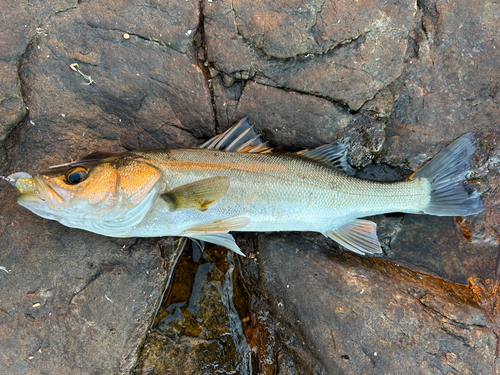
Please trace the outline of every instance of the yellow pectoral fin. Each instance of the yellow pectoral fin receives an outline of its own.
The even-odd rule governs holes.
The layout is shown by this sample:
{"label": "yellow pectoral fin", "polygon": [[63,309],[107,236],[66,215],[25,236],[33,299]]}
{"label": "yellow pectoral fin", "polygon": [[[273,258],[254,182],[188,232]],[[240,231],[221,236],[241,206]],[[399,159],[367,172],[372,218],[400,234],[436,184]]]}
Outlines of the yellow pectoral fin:
{"label": "yellow pectoral fin", "polygon": [[171,210],[177,210],[193,208],[202,211],[206,211],[211,205],[224,197],[228,191],[229,185],[229,178],[225,176],[219,176],[217,177],[207,178],[195,182],[180,186],[172,190],[161,195],[161,198],[170,206]]}
{"label": "yellow pectoral fin", "polygon": [[217,220],[213,222],[201,224],[194,227],[188,229],[183,232],[184,234],[197,233],[205,233],[226,232],[243,228],[250,222],[250,219],[246,217],[236,217],[222,220]]}

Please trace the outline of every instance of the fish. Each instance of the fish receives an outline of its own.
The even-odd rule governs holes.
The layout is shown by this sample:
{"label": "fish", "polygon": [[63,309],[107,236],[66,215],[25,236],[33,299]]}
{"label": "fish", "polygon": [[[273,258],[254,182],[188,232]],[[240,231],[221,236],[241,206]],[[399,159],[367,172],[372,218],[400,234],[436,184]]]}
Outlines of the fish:
{"label": "fish", "polygon": [[295,153],[274,153],[244,118],[225,132],[210,139],[198,148],[145,150],[114,153],[102,152],[92,153],[77,161],[51,167],[48,171],[34,175],[24,172],[18,172],[3,178],[18,189],[17,203],[38,215],[65,225],[112,237],[150,237],[179,236],[222,246],[244,256],[230,232],[312,231],[321,233],[357,254],[381,254],[382,250],[376,232],[376,223],[363,217],[394,212],[443,216],[469,216],[485,210],[479,191],[466,182],[475,150],[475,136],[471,133],[463,135],[445,148],[434,158],[406,179],[394,182],[381,182],[356,178],[348,160],[348,153],[342,141]]}

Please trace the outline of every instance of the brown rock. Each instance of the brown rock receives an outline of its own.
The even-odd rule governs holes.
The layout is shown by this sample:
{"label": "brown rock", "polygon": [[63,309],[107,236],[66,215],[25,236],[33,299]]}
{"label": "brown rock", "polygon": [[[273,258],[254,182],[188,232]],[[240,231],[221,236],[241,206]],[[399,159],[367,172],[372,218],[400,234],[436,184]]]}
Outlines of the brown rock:
{"label": "brown rock", "polygon": [[491,288],[489,293],[484,293],[481,287],[472,289],[408,270],[391,262],[375,258],[363,258],[346,253],[333,255],[330,251],[299,235],[274,235],[260,237],[260,267],[263,274],[264,286],[278,303],[272,312],[293,326],[293,330],[303,332],[311,350],[316,354],[319,360],[331,374],[390,373],[421,373],[458,371],[462,373],[497,373],[500,369],[500,364],[496,355],[498,322],[495,315],[484,310],[474,300],[487,299],[498,304],[499,293]]}
{"label": "brown rock", "polygon": [[[348,111],[333,105],[325,99],[284,90],[248,81],[244,86],[240,87],[235,84],[228,89],[223,89],[220,84],[216,82],[216,95],[215,100],[220,116],[219,124],[229,122],[228,118],[241,118],[248,115],[250,124],[255,124],[257,130],[264,133],[267,139],[280,150],[297,151],[303,149],[316,147],[339,140],[345,143],[350,151],[350,161],[353,166],[358,167],[366,165],[381,149],[384,139],[384,132],[382,123],[362,115],[353,115]],[[232,87],[237,86],[237,90]]]}
{"label": "brown rock", "polygon": [[[26,113],[26,109],[22,100],[19,80],[17,74],[17,63],[27,46],[31,35],[33,33],[32,20],[29,16],[20,2],[3,2],[0,5],[0,49],[1,53],[0,66],[0,163],[4,162],[5,154],[4,147],[5,139],[15,125],[19,123]],[[15,25],[10,21],[16,19]]]}
{"label": "brown rock", "polygon": [[[106,238],[81,231],[63,227],[58,224],[30,215],[24,210],[18,210],[15,202],[3,193],[6,187],[2,184],[2,202],[0,234],[2,241],[2,250],[0,256],[0,333],[0,361],[3,374],[83,373],[115,373],[120,369],[126,371],[134,364],[137,350],[142,342],[152,310],[160,295],[165,274],[154,242],[133,239],[121,240]],[[175,254],[172,244],[167,252]]]}
{"label": "brown rock", "polygon": [[337,102],[345,103],[351,108],[357,110],[367,101],[373,98],[379,90],[390,83],[401,74],[408,33],[412,21],[414,2],[400,2],[396,5],[375,1],[353,2],[293,2],[241,1],[233,3],[224,0],[215,2],[204,1],[205,25],[208,60],[226,74],[243,79],[252,78],[257,81],[283,88],[325,97]]}
{"label": "brown rock", "polygon": [[[22,129],[22,137],[38,140],[34,145],[26,144],[23,152],[36,158],[35,149],[48,144],[48,140],[59,140],[60,152],[52,156],[51,163],[58,164],[62,161],[59,155],[76,157],[82,154],[100,149],[117,151],[121,146],[127,149],[168,147],[188,147],[199,142],[198,138],[213,135],[212,110],[204,76],[195,60],[170,48],[134,36],[125,41],[119,31],[93,28],[82,22],[85,14],[75,13],[52,17],[48,34],[36,39],[25,56],[20,71],[26,92],[26,101],[30,108],[30,124]],[[91,78],[92,82],[69,67],[76,62],[82,74]],[[193,107],[185,106],[187,96]],[[81,42],[96,39],[90,44]],[[70,27],[75,33],[66,33]]]}
{"label": "brown rock", "polygon": [[191,50],[194,37],[198,29],[199,17],[199,2],[192,0],[179,2],[147,1],[137,1],[132,3],[122,2],[82,2],[79,11],[89,26],[110,31],[122,31],[142,39],[160,43],[162,45],[171,47],[180,52],[185,53]]}
{"label": "brown rock", "polygon": [[[325,370],[303,343],[303,337],[298,333],[290,330],[287,323],[278,321],[272,313],[274,308],[270,306],[260,284],[258,260],[252,255],[245,259],[236,259],[234,254],[209,244],[202,254],[197,246],[192,249],[188,247],[179,259],[165,294],[166,298],[163,302],[151,330],[147,336],[137,364],[134,374],[187,373],[202,374],[222,372],[247,374],[257,371],[262,374],[275,374],[277,368],[284,374],[306,374],[325,373]],[[238,241],[251,254],[252,248],[247,241]]]}
{"label": "brown rock", "polygon": [[[476,133],[478,149],[471,178],[478,178],[486,208],[483,213],[462,222],[471,240],[489,246],[487,257],[491,260],[498,239],[499,227],[497,187],[500,183],[497,169],[499,154],[499,136],[497,119],[500,114],[499,98],[500,52],[494,41],[499,35],[499,29],[493,26],[498,13],[492,12],[489,3],[482,3],[470,8],[470,3],[462,1],[449,4],[427,1],[422,3],[418,15],[422,21],[410,32],[411,42],[408,49],[406,68],[400,79],[404,84],[387,125],[386,132],[387,139],[379,161],[394,165],[406,164],[413,170],[432,157],[448,143],[466,132]],[[465,13],[468,21],[464,22]]]}
{"label": "brown rock", "polygon": [[155,329],[146,337],[165,278],[171,277],[177,253],[173,243],[162,244],[164,268],[154,240],[117,240],[67,228],[40,218],[15,205],[13,187],[0,184],[0,369],[10,374],[73,373],[153,373],[165,368],[201,373],[218,368],[274,374],[341,373],[490,373],[499,372],[496,338],[498,334],[498,284],[471,278],[467,287],[430,277],[429,273],[463,284],[469,276],[494,277],[500,219],[498,207],[499,107],[498,7],[492,2],[376,1],[231,1],[136,2],[132,3],[65,0],[29,1],[16,0],[0,3],[0,163],[2,176],[20,170],[34,172],[92,151],[163,147],[193,147],[246,115],[277,151],[297,151],[341,139],[346,142],[359,176],[381,180],[406,177],[459,135],[473,131],[479,140],[471,180],[479,183],[487,210],[477,217],[450,219],[390,215],[376,218],[388,258],[426,273],[417,273],[385,260],[333,254],[336,245],[319,235],[293,234],[238,238],[249,258],[236,261],[219,248],[209,247],[200,259],[182,264],[192,270],[182,281],[194,288],[179,289],[179,300],[170,300],[160,311]]}

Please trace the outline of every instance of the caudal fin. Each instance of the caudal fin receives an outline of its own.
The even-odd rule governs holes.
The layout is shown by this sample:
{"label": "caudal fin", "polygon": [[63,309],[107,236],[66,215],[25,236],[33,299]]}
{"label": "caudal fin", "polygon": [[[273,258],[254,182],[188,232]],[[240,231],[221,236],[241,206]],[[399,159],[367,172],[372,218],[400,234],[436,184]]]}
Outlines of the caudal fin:
{"label": "caudal fin", "polygon": [[424,178],[429,181],[431,190],[431,197],[428,205],[423,211],[428,214],[440,216],[464,216],[476,214],[484,210],[484,206],[479,193],[470,186],[466,180],[466,176],[470,169],[471,161],[472,157],[475,152],[475,138],[474,134],[468,133],[453,142],[420,170],[413,175],[411,179]]}

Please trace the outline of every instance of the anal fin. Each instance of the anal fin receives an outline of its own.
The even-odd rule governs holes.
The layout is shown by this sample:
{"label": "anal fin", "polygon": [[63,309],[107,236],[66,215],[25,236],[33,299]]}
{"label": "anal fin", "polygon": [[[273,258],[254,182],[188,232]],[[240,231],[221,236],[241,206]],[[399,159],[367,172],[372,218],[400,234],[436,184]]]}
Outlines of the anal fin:
{"label": "anal fin", "polygon": [[161,195],[161,197],[169,206],[172,211],[176,210],[193,208],[202,211],[206,211],[211,205],[224,197],[228,191],[229,185],[229,178],[226,176],[218,176],[216,177],[208,178],[180,186]]}
{"label": "anal fin", "polygon": [[327,232],[324,234],[348,249],[359,254],[368,254],[373,253],[378,254],[383,253],[376,233],[376,224],[370,221],[357,219],[333,231]]}

